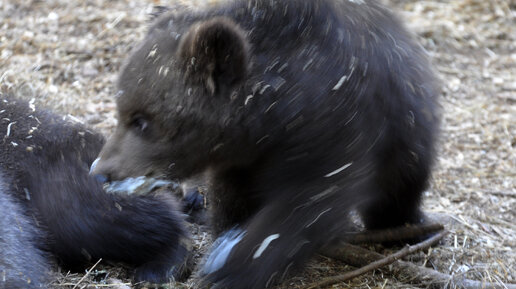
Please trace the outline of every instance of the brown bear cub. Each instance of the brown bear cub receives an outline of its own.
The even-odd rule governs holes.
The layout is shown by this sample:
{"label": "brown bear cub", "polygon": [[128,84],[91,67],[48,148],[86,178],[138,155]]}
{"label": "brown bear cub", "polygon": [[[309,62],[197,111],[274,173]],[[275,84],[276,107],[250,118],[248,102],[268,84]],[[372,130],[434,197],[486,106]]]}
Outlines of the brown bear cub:
{"label": "brown bear cub", "polygon": [[160,282],[181,276],[188,251],[183,241],[187,239],[183,225],[183,219],[175,209],[175,205],[167,197],[158,195],[136,196],[127,196],[105,193],[100,183],[89,175],[89,167],[98,154],[104,142],[102,136],[87,129],[79,124],[67,122],[62,118],[45,111],[37,109],[31,104],[8,95],[0,95],[0,129],[2,136],[0,155],[0,207],[2,217],[0,223],[0,288],[35,288],[46,287],[51,264],[56,261],[67,269],[80,269],[101,259],[125,263],[135,267],[135,280]]}
{"label": "brown bear cub", "polygon": [[349,214],[356,209],[367,229],[378,229],[423,222],[424,217],[419,208],[422,194],[426,187],[435,153],[435,146],[439,124],[437,83],[424,52],[394,15],[375,1],[299,0],[286,1],[240,0],[222,4],[202,11],[174,11],[160,17],[126,63],[119,78],[118,127],[103,149],[95,172],[113,180],[142,175],[182,180],[206,170],[212,172],[211,187],[208,191],[215,231],[220,234],[201,272],[204,281],[220,288],[263,288],[280,281],[326,243],[352,229]]}

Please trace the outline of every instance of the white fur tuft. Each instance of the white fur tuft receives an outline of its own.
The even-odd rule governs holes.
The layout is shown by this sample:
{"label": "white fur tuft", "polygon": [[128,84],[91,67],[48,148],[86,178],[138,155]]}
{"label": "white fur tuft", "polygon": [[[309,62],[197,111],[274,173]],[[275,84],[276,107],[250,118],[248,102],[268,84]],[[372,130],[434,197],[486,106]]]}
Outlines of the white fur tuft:
{"label": "white fur tuft", "polygon": [[212,249],[203,267],[202,272],[205,274],[209,274],[214,272],[218,270],[223,267],[227,260],[234,246],[235,246],[241,241],[245,234],[245,231],[238,229],[231,229],[215,241],[212,247]]}

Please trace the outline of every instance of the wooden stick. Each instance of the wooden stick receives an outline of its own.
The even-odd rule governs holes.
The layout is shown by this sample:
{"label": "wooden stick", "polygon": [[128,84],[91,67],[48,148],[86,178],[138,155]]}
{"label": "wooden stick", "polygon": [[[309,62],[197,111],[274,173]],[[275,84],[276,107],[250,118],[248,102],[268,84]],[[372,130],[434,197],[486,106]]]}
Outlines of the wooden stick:
{"label": "wooden stick", "polygon": [[380,230],[359,232],[357,233],[352,233],[346,236],[344,240],[345,242],[353,244],[374,243],[380,243],[401,241],[406,240],[419,238],[427,235],[441,231],[444,229],[444,225],[437,223],[432,224],[412,225],[403,226],[395,228]]}
{"label": "wooden stick", "polygon": [[373,270],[378,269],[382,267],[392,263],[399,259],[417,251],[425,249],[429,247],[444,237],[446,233],[445,231],[441,231],[441,232],[424,241],[412,246],[406,246],[401,250],[397,252],[386,257],[381,258],[373,262],[358,269],[344,274],[326,278],[321,281],[314,284],[308,286],[306,289],[310,289],[319,288],[332,285],[336,283],[342,282],[353,278],[366,273]]}
{"label": "wooden stick", "polygon": [[101,261],[103,259],[101,258],[88,270],[87,270],[86,274],[74,285],[72,289],[78,288],[77,287],[91,272]]}
{"label": "wooden stick", "polygon": [[[487,282],[466,279],[459,276],[448,275],[431,269],[413,264],[413,263],[395,259],[390,266],[384,266],[390,263],[384,264],[382,269],[389,271],[394,276],[404,275],[412,276],[410,282],[414,284],[424,284],[429,288],[442,288],[446,287],[453,288],[478,289],[483,288],[508,289],[516,289],[516,284],[491,283]],[[352,266],[359,267],[367,266],[379,261],[390,257],[386,257],[381,254],[353,245],[345,243],[339,243],[341,244],[325,247],[321,253],[326,256],[343,262]],[[310,285],[305,288],[316,288],[324,286],[329,286],[336,283],[345,281],[360,275],[352,272],[362,271],[366,272],[382,267],[377,265],[376,268],[371,268],[365,271],[361,268],[354,271],[326,279],[316,284]],[[444,236],[444,232],[441,233],[431,238],[433,243]],[[425,243],[428,247],[430,239],[416,245],[423,249],[419,244]],[[344,278],[345,274],[349,277]],[[405,251],[405,248],[400,251]]]}

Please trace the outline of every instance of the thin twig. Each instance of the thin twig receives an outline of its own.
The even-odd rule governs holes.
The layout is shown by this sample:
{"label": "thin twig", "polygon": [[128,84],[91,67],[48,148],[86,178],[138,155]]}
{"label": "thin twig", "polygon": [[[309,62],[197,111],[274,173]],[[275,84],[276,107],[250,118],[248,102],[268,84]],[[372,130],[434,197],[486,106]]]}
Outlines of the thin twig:
{"label": "thin twig", "polygon": [[[398,260],[389,265],[382,268],[395,276],[412,276],[410,284],[424,284],[429,288],[441,288],[445,287],[454,288],[477,289],[483,288],[506,289],[516,289],[516,284],[493,283],[481,281],[466,279],[456,275],[449,275],[424,267],[413,264],[414,263]],[[339,243],[341,244],[329,246],[323,249],[322,254],[328,257],[338,260],[355,267],[361,267],[366,266],[371,263],[385,258],[385,256],[370,250],[365,249],[361,247],[345,243]],[[313,284],[310,288],[316,288]],[[337,281],[342,282],[343,280]]]}
{"label": "thin twig", "polygon": [[102,258],[101,258],[88,270],[87,270],[86,274],[76,283],[72,289],[74,289],[84,280],[97,265],[101,262]]}
{"label": "thin twig", "polygon": [[367,231],[356,233],[350,234],[346,237],[344,241],[348,243],[354,244],[373,243],[378,243],[393,242],[405,240],[414,239],[438,232],[444,229],[444,225],[437,223],[432,224],[414,225],[408,225],[395,228],[371,231]]}
{"label": "thin twig", "polygon": [[340,275],[335,276],[323,279],[323,280],[314,284],[309,285],[306,289],[310,289],[319,288],[326,286],[328,286],[345,281],[361,275],[373,270],[378,269],[382,267],[392,263],[399,259],[417,251],[426,249],[444,237],[446,233],[445,231],[442,231],[437,234],[426,240],[415,245],[410,246],[406,246],[401,250],[395,253],[381,259],[373,262],[356,270]]}

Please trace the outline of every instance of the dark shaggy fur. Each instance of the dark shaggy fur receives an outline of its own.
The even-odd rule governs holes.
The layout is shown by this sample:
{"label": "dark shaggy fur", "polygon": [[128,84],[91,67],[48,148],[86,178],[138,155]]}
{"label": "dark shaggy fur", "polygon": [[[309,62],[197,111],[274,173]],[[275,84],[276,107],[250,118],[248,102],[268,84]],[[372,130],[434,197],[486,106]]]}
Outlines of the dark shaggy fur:
{"label": "dark shaggy fur", "polygon": [[[0,264],[4,263],[7,268],[16,267],[21,258],[27,261],[26,266],[19,269],[38,282],[42,279],[35,273],[44,268],[44,257],[38,250],[48,251],[65,268],[77,269],[100,259],[126,263],[136,268],[135,279],[157,282],[161,282],[182,275],[187,254],[187,239],[183,228],[182,219],[175,210],[175,206],[170,198],[160,195],[139,196],[135,197],[104,193],[101,184],[88,174],[89,167],[103,144],[103,137],[79,125],[68,122],[59,117],[41,110],[33,110],[27,103],[5,95],[0,95],[0,129],[3,133],[0,155],[1,172],[5,176],[3,189],[0,193],[3,207],[9,208],[17,205],[9,200],[15,198],[18,206],[6,217],[18,219],[27,229],[17,235],[15,222],[6,223],[0,237],[2,249],[8,253],[0,255]],[[8,274],[8,282],[22,282],[23,275]],[[20,242],[15,248],[8,244]]]}
{"label": "dark shaggy fur", "polygon": [[104,147],[96,171],[113,179],[142,175],[164,175],[174,179],[184,179],[208,169],[212,172],[212,185],[209,193],[215,232],[228,231],[218,239],[202,271],[205,280],[223,288],[262,288],[281,280],[324,244],[350,230],[349,212],[357,210],[368,230],[421,222],[423,218],[419,205],[430,174],[439,123],[437,84],[424,52],[393,14],[374,1],[300,0],[287,1],[241,0],[199,11],[177,11],[161,16],[127,62],[120,75],[118,104],[119,124],[115,133]]}
{"label": "dark shaggy fur", "polygon": [[40,249],[39,245],[43,242],[43,235],[34,225],[30,217],[26,215],[20,204],[13,198],[9,179],[0,178],[0,210],[1,214],[0,221],[0,288],[45,288],[45,285],[48,281],[50,264],[46,253]]}

